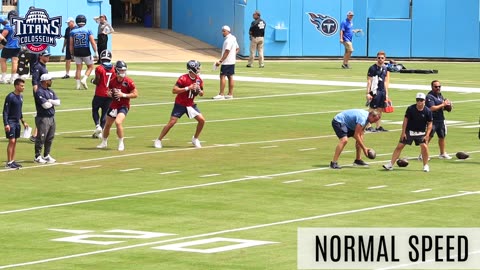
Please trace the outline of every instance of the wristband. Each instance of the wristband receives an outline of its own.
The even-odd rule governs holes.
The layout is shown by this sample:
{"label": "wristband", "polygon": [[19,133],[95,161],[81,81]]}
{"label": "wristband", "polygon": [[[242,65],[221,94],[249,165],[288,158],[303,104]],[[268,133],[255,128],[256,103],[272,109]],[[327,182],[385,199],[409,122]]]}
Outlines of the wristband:
{"label": "wristband", "polygon": [[184,88],[186,92],[187,91],[190,89],[187,87]]}
{"label": "wristband", "polygon": [[125,98],[128,96],[126,94],[122,94],[122,97]]}

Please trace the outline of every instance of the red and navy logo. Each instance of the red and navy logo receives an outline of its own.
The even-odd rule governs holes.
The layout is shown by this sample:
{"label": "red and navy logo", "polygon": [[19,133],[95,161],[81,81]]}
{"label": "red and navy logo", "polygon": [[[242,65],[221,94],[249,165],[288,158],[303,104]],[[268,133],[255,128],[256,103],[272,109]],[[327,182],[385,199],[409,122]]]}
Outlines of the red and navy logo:
{"label": "red and navy logo", "polygon": [[315,13],[309,12],[307,14],[309,17],[310,22],[314,25],[319,32],[326,36],[331,36],[335,34],[338,30],[339,26],[337,20],[334,18],[328,15],[324,15],[319,13]]}
{"label": "red and navy logo", "polygon": [[61,16],[50,18],[46,10],[35,8],[30,10],[26,13],[25,18],[17,17],[13,17],[9,20],[13,27],[14,33],[13,38],[17,39],[20,46],[24,46],[31,52],[36,53],[40,53],[46,50],[50,46],[56,46],[56,40],[62,37],[61,33],[62,23],[62,18]]}

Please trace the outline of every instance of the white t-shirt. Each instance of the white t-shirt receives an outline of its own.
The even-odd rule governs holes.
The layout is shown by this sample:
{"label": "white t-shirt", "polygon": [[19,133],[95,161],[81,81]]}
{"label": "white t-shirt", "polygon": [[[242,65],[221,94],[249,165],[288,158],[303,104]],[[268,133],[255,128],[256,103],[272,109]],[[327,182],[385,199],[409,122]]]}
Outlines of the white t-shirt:
{"label": "white t-shirt", "polygon": [[236,62],[236,51],[239,46],[237,42],[235,35],[234,37],[230,32],[225,38],[222,49],[222,55],[224,54],[226,50],[229,50],[229,53],[227,57],[222,63],[222,65],[234,65]]}

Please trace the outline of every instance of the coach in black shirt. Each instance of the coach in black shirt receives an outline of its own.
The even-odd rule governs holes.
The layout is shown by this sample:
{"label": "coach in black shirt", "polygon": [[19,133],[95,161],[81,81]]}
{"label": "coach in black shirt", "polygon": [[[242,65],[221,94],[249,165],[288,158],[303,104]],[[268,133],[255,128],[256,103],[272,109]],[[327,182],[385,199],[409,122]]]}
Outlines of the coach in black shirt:
{"label": "coach in black shirt", "polygon": [[256,51],[258,51],[259,68],[264,68],[264,38],[266,22],[259,17],[261,16],[260,11],[256,10],[253,14],[254,21],[252,21],[249,31],[250,39],[250,54],[248,62],[247,67],[252,67],[255,56]]}

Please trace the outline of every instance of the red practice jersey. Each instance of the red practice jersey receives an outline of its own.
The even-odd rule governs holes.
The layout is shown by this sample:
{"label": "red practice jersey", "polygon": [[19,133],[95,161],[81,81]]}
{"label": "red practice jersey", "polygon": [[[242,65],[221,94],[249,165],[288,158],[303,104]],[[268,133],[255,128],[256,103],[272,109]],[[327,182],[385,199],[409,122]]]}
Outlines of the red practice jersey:
{"label": "red practice jersey", "polygon": [[95,90],[95,95],[98,96],[103,97],[107,97],[107,93],[109,88],[109,84],[111,80],[115,79],[116,77],[115,69],[113,65],[110,69],[105,68],[103,65],[99,65],[95,70],[95,75],[98,80]]}
{"label": "red practice jersey", "polygon": [[[116,77],[115,79],[110,81],[109,88],[113,90],[114,92],[117,88],[118,89],[123,93],[128,94],[132,92],[136,87],[132,79],[128,78],[129,77],[124,77],[124,79],[120,82],[119,83]],[[121,98],[118,100],[114,97],[113,100],[109,108],[116,109],[120,108],[124,106],[130,109],[130,99],[128,98]]]}
{"label": "red practice jersey", "polygon": [[[194,100],[195,96],[193,95],[191,91],[186,91],[176,95],[175,102],[175,103],[179,104],[183,106],[193,106],[194,104]],[[188,74],[183,74],[185,75],[180,76],[177,81],[176,84],[178,87],[183,88],[189,86],[193,83],[196,83],[198,79],[199,80],[201,89],[203,89],[203,80],[198,76],[192,80]]]}

